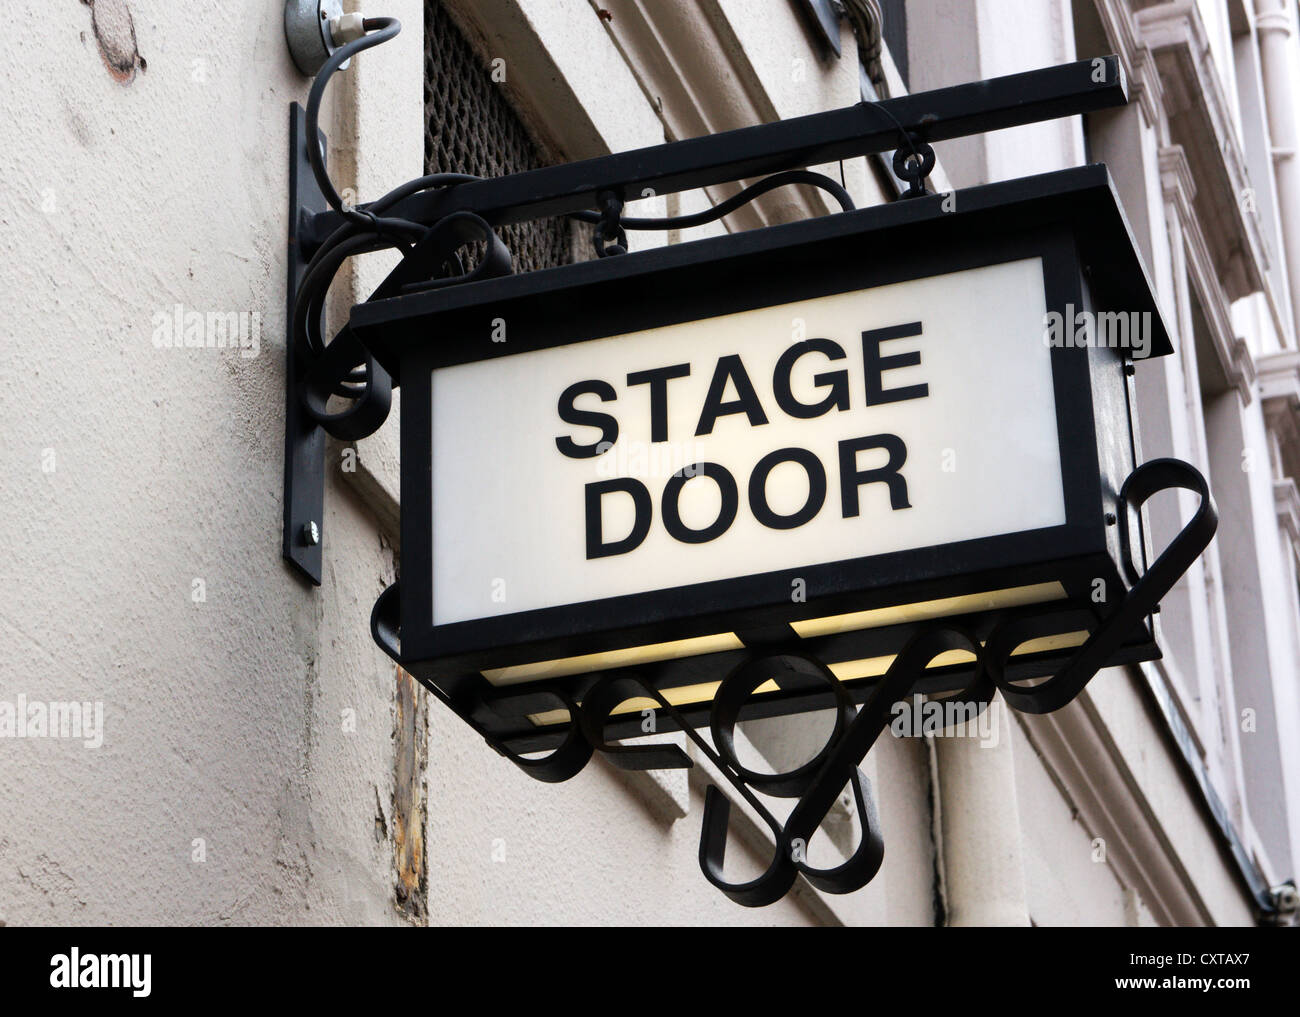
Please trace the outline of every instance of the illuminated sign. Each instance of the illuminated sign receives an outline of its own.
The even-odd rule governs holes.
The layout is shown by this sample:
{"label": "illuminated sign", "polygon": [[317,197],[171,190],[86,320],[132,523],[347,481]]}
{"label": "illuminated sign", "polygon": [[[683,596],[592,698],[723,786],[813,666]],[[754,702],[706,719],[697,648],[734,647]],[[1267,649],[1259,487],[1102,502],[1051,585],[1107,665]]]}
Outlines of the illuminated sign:
{"label": "illuminated sign", "polygon": [[[533,683],[579,699],[592,674],[651,661],[678,704],[707,704],[712,687],[692,660],[726,663],[756,641],[808,645],[847,683],[881,675],[904,635],[924,619],[955,616],[979,632],[995,614],[1051,603],[1098,618],[1125,588],[1123,535],[1134,562],[1144,560],[1139,517],[1118,504],[1119,487],[1136,466],[1130,409],[1133,360],[1171,348],[1103,167],[1084,168],[962,191],[953,211],[937,196],[637,254],[378,300],[354,308],[352,328],[402,385],[401,661],[414,674],[452,689],[483,682],[503,688]],[[1061,623],[1021,652],[1059,658],[1085,638],[1088,627],[1063,610]],[[1150,631],[1141,626],[1117,660],[1155,655]],[[1077,322],[1104,310],[1135,329],[1080,330]],[[535,703],[506,724],[535,730],[552,712]]]}
{"label": "illuminated sign", "polygon": [[[1042,339],[1045,304],[1042,259],[1030,258],[439,369],[432,374],[433,624],[444,625],[749,577],[770,576],[775,591],[790,598],[792,582],[813,566],[1062,525],[1066,517],[1049,348]],[[1019,497],[1005,499],[1008,477],[1019,479]]]}

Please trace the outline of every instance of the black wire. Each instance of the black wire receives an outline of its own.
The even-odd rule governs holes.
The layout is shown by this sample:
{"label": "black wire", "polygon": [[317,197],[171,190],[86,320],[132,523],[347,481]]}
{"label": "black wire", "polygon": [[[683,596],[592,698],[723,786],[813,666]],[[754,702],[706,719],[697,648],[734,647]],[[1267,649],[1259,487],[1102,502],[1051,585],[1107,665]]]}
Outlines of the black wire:
{"label": "black wire", "polygon": [[[373,251],[380,236],[371,224],[371,219],[397,202],[417,192],[481,179],[470,175],[441,173],[429,175],[409,181],[364,207],[360,226],[351,218],[331,234],[312,258],[299,289],[294,309],[294,335],[301,337],[313,354],[320,355],[325,348],[307,327],[309,322],[318,319],[327,291],[343,262],[353,255]],[[755,183],[715,206],[697,213],[674,217],[621,219],[619,225],[627,229],[642,230],[684,229],[713,222],[764,193],[782,186],[803,183],[829,192],[846,212],[856,208],[848,191],[831,177],[805,170],[794,170],[775,174]],[[570,212],[569,217],[593,224],[603,221],[600,212]]]}
{"label": "black wire", "polygon": [[[307,326],[310,321],[318,320],[320,307],[338,269],[347,257],[384,249],[390,245],[383,242],[384,238],[371,227],[369,218],[363,215],[361,227],[351,218],[330,234],[315,253],[308,265],[295,302],[293,325],[294,335],[302,339],[313,354],[320,355],[325,347]],[[421,191],[450,186],[479,179],[466,174],[434,173],[408,181],[363,208],[365,212],[381,213],[399,201]],[[313,308],[316,318],[308,313]],[[422,236],[426,228],[419,226]]]}
{"label": "black wire", "polygon": [[[917,148],[913,134],[905,129],[899,120],[893,115],[891,111],[880,102],[863,100],[861,104],[872,108],[884,114],[893,124],[897,129],[901,137],[907,144],[912,156],[916,161],[918,167],[923,166],[923,159]],[[911,182],[909,179],[909,187]]]}
{"label": "black wire", "polygon": [[402,219],[382,219],[369,212],[345,206],[324,165],[324,155],[317,141],[319,135],[318,124],[320,107],[326,87],[332,75],[354,55],[390,40],[400,34],[401,26],[399,19],[390,17],[364,18],[363,27],[367,34],[340,47],[333,52],[317,74],[308,95],[305,116],[308,160],[319,188],[329,204],[351,222],[369,229],[379,235],[394,234],[417,238],[423,234],[424,226]]}
{"label": "black wire", "polygon": [[[328,290],[343,261],[357,254],[396,247],[406,258],[412,245],[427,234],[428,226],[406,219],[380,215],[395,203],[418,192],[482,179],[468,174],[438,173],[426,175],[404,183],[375,201],[359,207],[345,206],[326,169],[319,139],[319,110],[329,78],[354,55],[394,38],[402,28],[396,17],[364,18],[363,29],[367,34],[335,50],[318,73],[309,92],[305,114],[308,161],[320,191],[331,206],[343,216],[346,221],[325,239],[308,264],[294,304],[293,333],[315,356],[324,353],[324,344],[309,326],[310,321],[319,319]],[[844,211],[856,207],[844,186],[825,176],[802,169],[771,175],[710,209],[694,214],[673,217],[620,219],[619,225],[626,229],[643,230],[684,229],[716,221],[740,206],[777,187],[800,183],[820,188],[833,195]],[[574,212],[568,217],[595,224],[603,221],[599,212]],[[339,383],[360,382],[364,373],[354,370]],[[907,138],[906,132],[888,110],[883,110]]]}
{"label": "black wire", "polygon": [[[618,224],[625,229],[638,230],[659,230],[684,229],[713,222],[764,193],[778,187],[794,184],[804,184],[820,188],[830,193],[839,203],[843,211],[854,211],[855,205],[847,190],[832,178],[806,170],[792,170],[771,175],[746,188],[715,206],[698,213],[664,218],[620,218]],[[595,212],[574,212],[570,216],[584,222],[598,224],[602,222],[602,214]]]}

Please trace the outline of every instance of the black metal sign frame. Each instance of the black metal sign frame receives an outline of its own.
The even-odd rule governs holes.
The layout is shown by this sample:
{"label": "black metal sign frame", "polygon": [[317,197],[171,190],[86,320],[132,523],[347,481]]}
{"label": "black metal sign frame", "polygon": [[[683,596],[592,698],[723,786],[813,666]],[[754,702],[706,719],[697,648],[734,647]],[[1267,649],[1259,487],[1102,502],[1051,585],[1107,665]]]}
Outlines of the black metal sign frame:
{"label": "black metal sign frame", "polygon": [[[397,188],[388,200],[364,205],[351,212],[332,207],[312,180],[311,161],[316,156],[323,171],[324,136],[308,139],[308,116],[294,103],[290,111],[288,398],[285,445],[283,554],[308,580],[319,585],[324,542],[323,487],[325,433],[347,440],[365,436],[384,422],[398,378],[392,360],[387,371],[372,362],[347,326],[329,343],[329,353],[307,351],[296,321],[305,316],[308,330],[319,334],[323,303],[318,293],[304,315],[297,312],[310,277],[321,251],[358,215],[369,216],[377,225],[373,237],[350,236],[340,258],[393,246],[379,225],[379,216],[427,225],[431,229],[464,224],[466,215],[490,227],[552,215],[578,214],[601,207],[603,194],[620,202],[649,190],[664,194],[897,149],[902,141],[913,151],[929,152],[930,143],[1123,105],[1128,96],[1118,57],[1107,56],[770,123],[486,180],[466,180],[455,186]],[[438,273],[446,245],[436,242],[418,244],[382,283],[367,303],[422,285]],[[368,37],[340,49],[327,63],[322,78],[341,65],[338,55],[367,48],[378,39]],[[354,405],[339,413],[326,412],[330,394],[354,397]],[[355,381],[363,374],[369,379],[362,388]]]}
{"label": "black metal sign frame", "polygon": [[[431,372],[438,367],[588,341],[660,326],[1028,258],[1042,258],[1047,310],[1085,306],[1082,256],[1076,247],[1109,254],[1094,285],[1116,284],[1126,266],[1113,253],[1132,249],[1103,167],[1085,168],[962,192],[956,211],[945,212],[941,196],[594,262],[362,304],[353,314],[352,329],[387,369],[403,378],[402,658],[405,667],[421,677],[452,680],[466,672],[721,632],[767,630],[799,620],[872,607],[900,603],[1061,578],[1074,598],[1099,577],[1112,589],[1122,588],[1114,525],[1119,478],[1106,478],[1098,460],[1099,430],[1131,425],[1126,405],[1121,418],[1095,421],[1092,402],[1096,357],[1109,358],[1112,390],[1124,390],[1123,351],[1051,349],[1058,442],[1065,490],[1066,522],[1060,526],[489,618],[433,627],[432,551]],[[1159,315],[1150,292],[1136,294],[1130,277],[1124,307]],[[790,603],[790,581],[797,577],[807,581],[807,602]],[[493,321],[503,318],[511,323],[509,343],[492,342]],[[1162,328],[1154,352],[1169,349]]]}
{"label": "black metal sign frame", "polygon": [[[397,33],[393,19],[373,19],[377,33],[343,47],[329,59],[291,136],[290,314],[285,555],[318,583],[320,554],[291,554],[290,525],[320,504],[312,474],[324,467],[313,427],[343,438],[363,437],[384,421],[392,385],[404,379],[402,581],[381,595],[371,616],[375,641],[515,765],[543,782],[567,781],[598,751],[622,768],[689,767],[692,760],[674,744],[618,745],[616,739],[640,733],[614,715],[617,705],[642,694],[657,704],[661,730],[680,729],[772,830],[775,852],[762,877],[737,885],[723,873],[729,804],[715,786],[708,789],[699,861],[707,879],[737,903],[757,907],[779,899],[801,875],[824,892],[847,893],[867,884],[884,854],[870,786],[857,767],[885,728],[891,705],[910,694],[947,692],[981,710],[998,693],[1017,710],[1042,714],[1069,704],[1103,666],[1158,654],[1148,617],[1213,536],[1218,521],[1205,481],[1194,468],[1171,459],[1136,464],[1130,362],[1113,351],[1053,349],[1051,359],[1067,516],[1064,526],[803,569],[815,596],[791,613],[784,572],[454,626],[432,627],[430,377],[439,366],[616,335],[643,328],[1028,257],[1042,257],[1047,305],[1153,311],[1155,354],[1171,348],[1104,167],[1088,167],[927,198],[932,142],[1115,106],[1127,101],[1117,58],[1106,57],[490,180],[420,178],[357,210],[344,207],[327,179],[312,131],[324,80],[353,54]],[[911,183],[898,204],[623,257],[622,202],[648,188],[667,193],[895,149],[895,171]],[[902,598],[923,598],[1036,581],[1060,578],[1069,601],[802,640],[791,637],[790,621]],[[479,672],[490,664],[682,636],[721,624],[740,635],[746,649],[495,689]],[[829,705],[837,712],[834,733],[814,760],[785,774],[755,774],[737,760],[732,736],[739,716],[772,716]],[[548,215],[573,215],[597,224],[598,261],[509,279],[510,259],[492,227]],[[327,346],[319,334],[327,281],[347,256],[409,243],[402,262]],[[851,789],[863,837],[844,864],[826,871],[811,866],[801,851],[844,786]],[[1172,542],[1147,563],[1141,503],[1169,487],[1193,491],[1199,506]],[[879,678],[840,682],[824,662],[887,652],[893,661]],[[457,246],[486,240],[488,253],[477,270],[458,278],[438,278]],[[1028,640],[1069,630],[1087,632],[1081,647],[1016,657]],[[677,707],[665,693],[722,676],[711,700]],[[514,316],[509,349],[493,348],[482,325],[506,309]],[[799,799],[785,824],[774,819],[756,793]],[[1079,585],[1099,577],[1121,594],[1090,607]],[[966,652],[971,663],[935,668],[940,653]],[[349,410],[328,412],[331,395],[353,399]],[[535,715],[559,707],[563,721],[539,724]],[[764,588],[767,581],[783,589],[779,611]],[[302,186],[304,159],[322,187]],[[649,286],[673,301],[644,301]],[[769,680],[778,691],[753,696]]]}

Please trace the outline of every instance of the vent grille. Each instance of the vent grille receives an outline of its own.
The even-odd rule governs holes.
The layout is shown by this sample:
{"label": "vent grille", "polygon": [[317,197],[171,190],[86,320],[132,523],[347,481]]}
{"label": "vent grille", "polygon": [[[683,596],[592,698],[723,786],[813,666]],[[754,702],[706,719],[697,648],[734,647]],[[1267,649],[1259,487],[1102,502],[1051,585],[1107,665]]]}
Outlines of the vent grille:
{"label": "vent grille", "polygon": [[[491,71],[437,0],[425,1],[425,172],[453,172],[492,177],[540,168],[549,162],[504,94],[502,85],[492,80]],[[524,272],[566,264],[573,260],[569,220],[553,218],[502,226],[497,231],[512,253],[516,272]]]}

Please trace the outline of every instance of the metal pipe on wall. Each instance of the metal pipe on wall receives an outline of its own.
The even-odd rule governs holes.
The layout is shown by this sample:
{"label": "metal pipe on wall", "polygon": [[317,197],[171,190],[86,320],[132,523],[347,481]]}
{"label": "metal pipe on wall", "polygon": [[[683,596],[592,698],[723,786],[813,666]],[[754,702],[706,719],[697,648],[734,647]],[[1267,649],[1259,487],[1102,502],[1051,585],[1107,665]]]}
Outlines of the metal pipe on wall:
{"label": "metal pipe on wall", "polygon": [[1269,132],[1281,223],[1281,242],[1285,250],[1288,284],[1292,299],[1294,342],[1300,342],[1300,162],[1297,158],[1297,114],[1292,84],[1291,54],[1294,23],[1285,0],[1256,0],[1256,23]]}

